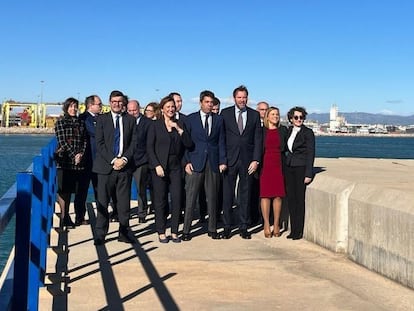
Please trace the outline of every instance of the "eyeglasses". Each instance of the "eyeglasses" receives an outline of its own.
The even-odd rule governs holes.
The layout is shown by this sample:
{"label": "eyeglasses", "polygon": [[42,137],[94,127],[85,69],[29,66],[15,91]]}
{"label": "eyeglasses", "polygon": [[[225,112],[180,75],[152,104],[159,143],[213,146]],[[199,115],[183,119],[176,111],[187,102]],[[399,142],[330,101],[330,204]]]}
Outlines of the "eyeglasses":
{"label": "eyeglasses", "polygon": [[146,109],[145,108],[145,112],[154,112],[154,110]]}
{"label": "eyeglasses", "polygon": [[112,105],[113,104],[116,104],[123,103],[123,100],[111,100]]}
{"label": "eyeglasses", "polygon": [[304,118],[301,114],[301,116],[298,116],[296,115],[292,117],[296,120],[304,120]]}

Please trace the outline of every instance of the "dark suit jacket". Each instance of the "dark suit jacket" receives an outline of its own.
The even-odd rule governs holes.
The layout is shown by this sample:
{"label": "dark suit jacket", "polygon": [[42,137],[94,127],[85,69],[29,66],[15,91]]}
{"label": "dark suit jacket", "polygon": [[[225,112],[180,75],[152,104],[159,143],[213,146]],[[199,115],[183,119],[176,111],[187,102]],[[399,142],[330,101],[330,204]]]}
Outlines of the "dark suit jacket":
{"label": "dark suit jacket", "polygon": [[[302,166],[306,166],[305,176],[312,178],[313,176],[313,166],[315,155],[315,139],[313,131],[306,126],[302,125],[301,130],[297,134],[294,141],[292,148],[293,153],[289,151],[286,146],[286,164],[291,167]],[[288,133],[288,139],[292,132],[293,127],[290,127]]]}
{"label": "dark suit jacket", "polygon": [[[149,166],[151,169],[155,169],[156,166],[161,165],[165,171],[168,166],[168,160],[171,141],[170,136],[165,125],[163,117],[158,120],[152,121],[148,130],[147,139],[147,150]],[[185,127],[184,123],[177,119],[178,126],[184,130],[184,131],[180,138],[179,153],[178,157],[182,159],[184,155],[185,148],[193,148],[193,143],[189,134]]]}
{"label": "dark suit jacket", "polygon": [[[114,126],[111,112],[110,112],[97,116],[96,135],[96,144],[97,152],[93,167],[93,171],[99,174],[110,174],[112,171],[112,166],[111,161],[117,156],[113,154],[114,134]],[[122,170],[132,170],[134,166],[134,159],[133,157],[136,144],[136,122],[135,118],[127,114],[122,114],[123,134],[123,148],[122,157],[125,157],[128,161],[127,165]]]}
{"label": "dark suit jacket", "polygon": [[96,156],[96,142],[95,138],[96,126],[96,115],[95,117],[90,113],[86,110],[85,112],[79,115],[79,119],[84,121],[86,127],[87,137],[87,145],[84,157],[85,161],[86,167],[91,169],[93,164],[93,162]]}
{"label": "dark suit jacket", "polygon": [[141,114],[140,120],[137,126],[136,125],[137,137],[135,151],[134,155],[134,159],[136,167],[138,167],[148,163],[147,146],[146,147],[147,142],[147,138],[148,130],[152,121],[152,120],[149,119],[142,115]]}
{"label": "dark suit jacket", "polygon": [[262,131],[259,112],[247,107],[247,121],[243,133],[240,135],[235,115],[235,107],[231,106],[222,110],[221,114],[223,117],[225,126],[226,138],[227,161],[229,166],[234,166],[239,157],[244,165],[248,166],[253,161],[259,161],[260,163],[262,152]]}
{"label": "dark suit jacket", "polygon": [[200,112],[196,112],[187,116],[185,120],[185,124],[188,131],[194,144],[194,148],[187,150],[185,154],[185,159],[187,163],[191,163],[195,172],[200,172],[204,171],[207,159],[209,160],[210,167],[213,172],[219,172],[219,165],[227,163],[226,157],[224,124],[222,116],[216,114],[212,114],[208,121],[211,122],[211,131],[208,137],[206,133],[201,118]]}

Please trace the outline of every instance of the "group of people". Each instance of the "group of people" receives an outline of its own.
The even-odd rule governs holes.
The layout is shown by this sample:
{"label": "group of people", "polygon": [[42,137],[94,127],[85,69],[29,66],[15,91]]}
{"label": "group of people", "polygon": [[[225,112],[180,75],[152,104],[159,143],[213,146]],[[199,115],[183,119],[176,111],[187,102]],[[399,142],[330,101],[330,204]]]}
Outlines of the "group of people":
{"label": "group of people", "polygon": [[[180,93],[171,93],[156,103],[149,103],[142,114],[139,101],[130,99],[120,91],[112,91],[109,97],[110,112],[101,114],[102,102],[98,95],[86,97],[86,111],[78,116],[79,102],[74,98],[68,98],[63,105],[64,116],[57,121],[55,127],[57,140],[56,159],[57,166],[58,196],[62,226],[71,227],[87,224],[85,204],[89,185],[92,180],[97,208],[95,238],[95,245],[103,245],[108,232],[111,216],[108,208],[111,203],[119,223],[118,242],[137,243],[129,228],[132,177],[136,181],[138,196],[138,218],[140,223],[145,222],[148,210],[146,190],[151,187],[151,199],[155,216],[155,228],[160,243],[188,241],[192,239],[193,210],[199,205],[201,215],[208,214],[208,236],[214,239],[231,239],[234,227],[238,227],[241,238],[250,240],[251,234],[248,229],[252,223],[252,215],[262,214],[264,237],[281,236],[280,219],[282,201],[286,195],[292,229],[287,238],[299,239],[303,237],[306,185],[312,181],[315,146],[314,132],[303,124],[307,114],[303,107],[294,107],[288,111],[289,128],[281,125],[279,109],[261,101],[255,109],[248,107],[248,89],[242,85],[233,90],[234,105],[220,110],[220,102],[213,92],[206,90],[201,92],[199,97],[200,109],[188,115],[181,114],[182,100]],[[72,192],[74,194],[75,223],[71,219],[68,210]],[[223,231],[219,232],[217,224],[222,210]],[[178,236],[181,217],[183,222],[182,236]],[[167,219],[170,214],[170,236],[167,232]],[[239,217],[234,217],[236,204]],[[273,223],[269,222],[273,210]]]}

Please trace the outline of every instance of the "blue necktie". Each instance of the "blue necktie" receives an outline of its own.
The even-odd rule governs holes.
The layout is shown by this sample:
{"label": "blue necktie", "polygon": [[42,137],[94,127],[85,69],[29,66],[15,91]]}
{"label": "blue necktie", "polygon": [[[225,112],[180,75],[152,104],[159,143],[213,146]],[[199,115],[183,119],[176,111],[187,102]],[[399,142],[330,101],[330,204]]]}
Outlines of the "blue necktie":
{"label": "blue necktie", "polygon": [[118,156],[120,149],[120,133],[119,120],[120,116],[118,115],[117,114],[115,123],[114,140],[114,144],[113,148],[115,156]]}

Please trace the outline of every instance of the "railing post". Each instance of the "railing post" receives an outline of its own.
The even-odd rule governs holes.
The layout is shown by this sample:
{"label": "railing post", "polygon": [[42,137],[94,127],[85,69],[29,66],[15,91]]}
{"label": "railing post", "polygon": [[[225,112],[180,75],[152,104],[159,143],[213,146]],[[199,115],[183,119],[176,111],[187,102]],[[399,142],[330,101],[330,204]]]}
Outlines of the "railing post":
{"label": "railing post", "polygon": [[31,311],[38,305],[39,291],[39,286],[43,283],[40,283],[41,279],[41,264],[42,240],[41,228],[43,192],[43,181],[43,160],[41,156],[36,156],[33,160],[33,184],[32,193],[31,216],[30,252],[29,271],[29,307]]}
{"label": "railing post", "polygon": [[39,248],[40,252],[39,257],[39,286],[43,287],[46,270],[46,254],[48,245],[47,222],[48,192],[49,188],[48,173],[48,168],[45,164],[44,148],[42,148],[42,156],[34,158],[33,162],[34,184],[34,188],[38,183],[40,187],[39,191],[35,191],[36,195],[40,195],[39,213],[38,217],[39,217],[38,223],[39,229]]}
{"label": "railing post", "polygon": [[30,229],[31,205],[33,182],[33,178],[31,173],[18,173],[16,187],[17,191],[16,196],[16,223],[15,246],[15,255],[14,276],[13,287],[12,310],[28,310],[29,269],[30,247]]}

